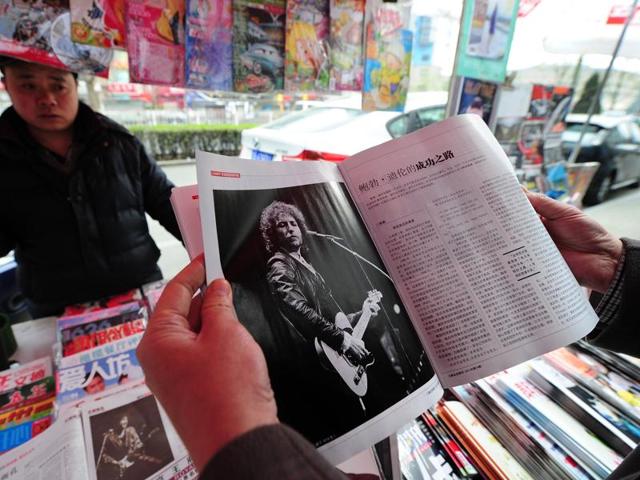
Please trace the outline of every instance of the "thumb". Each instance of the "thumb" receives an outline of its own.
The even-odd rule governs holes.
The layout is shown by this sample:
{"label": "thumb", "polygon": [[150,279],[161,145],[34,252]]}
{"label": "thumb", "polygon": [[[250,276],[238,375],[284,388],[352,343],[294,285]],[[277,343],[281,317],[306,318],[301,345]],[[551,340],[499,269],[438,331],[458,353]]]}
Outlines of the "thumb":
{"label": "thumb", "polygon": [[554,200],[543,194],[525,191],[526,196],[536,212],[541,216],[547,219],[552,220],[557,219],[580,212],[577,208],[568,204]]}
{"label": "thumb", "polygon": [[233,301],[231,285],[224,279],[216,279],[207,287],[202,304],[201,316],[201,334],[208,336],[227,327],[232,323],[239,322],[233,305]]}

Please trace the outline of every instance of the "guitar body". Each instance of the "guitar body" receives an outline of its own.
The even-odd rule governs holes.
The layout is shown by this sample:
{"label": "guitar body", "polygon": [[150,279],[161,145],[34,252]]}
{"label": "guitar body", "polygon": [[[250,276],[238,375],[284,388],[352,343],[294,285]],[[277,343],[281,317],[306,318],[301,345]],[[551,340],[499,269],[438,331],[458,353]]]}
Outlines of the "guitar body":
{"label": "guitar body", "polygon": [[316,350],[340,376],[350,389],[357,395],[361,397],[366,394],[368,386],[366,372],[366,368],[371,365],[373,361],[367,365],[353,365],[346,357],[342,355],[322,341],[316,338],[315,341]]}
{"label": "guitar body", "polygon": [[[361,398],[366,394],[368,386],[366,369],[374,363],[372,355],[363,363],[355,363],[350,360],[347,355],[343,355],[329,346],[323,341],[316,338],[314,343],[317,352],[323,362],[329,364],[338,374],[350,389]],[[370,313],[363,314],[354,329],[352,327],[347,317],[344,313],[340,312],[336,315],[335,324],[339,329],[344,330],[351,334],[356,338],[360,339],[365,330],[371,315]],[[380,292],[370,292],[369,298],[377,302],[381,297]]]}

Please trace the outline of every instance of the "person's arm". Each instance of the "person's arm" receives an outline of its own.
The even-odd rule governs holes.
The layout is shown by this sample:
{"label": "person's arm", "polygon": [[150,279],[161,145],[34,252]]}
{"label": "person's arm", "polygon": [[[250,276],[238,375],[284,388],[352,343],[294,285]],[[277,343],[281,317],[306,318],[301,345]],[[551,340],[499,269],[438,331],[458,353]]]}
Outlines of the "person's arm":
{"label": "person's arm", "polygon": [[528,198],[579,283],[593,291],[591,298],[601,321],[596,328],[587,338],[598,346],[635,355],[640,354],[640,343],[636,341],[640,334],[640,325],[637,314],[640,304],[640,242],[626,239],[622,241],[609,233],[599,224],[577,208],[551,199],[544,195],[530,192],[526,192]]}
{"label": "person's arm", "polygon": [[230,285],[222,279],[211,282],[203,297],[194,296],[205,280],[203,259],[199,256],[166,285],[137,351],[149,387],[164,408],[188,450],[202,478],[242,479],[246,478],[283,479],[305,478],[335,480],[344,479],[343,475],[333,467],[304,439],[279,423],[275,401],[263,353],[249,333],[238,321],[233,305]]}
{"label": "person's arm", "polygon": [[182,242],[182,238],[170,201],[171,191],[174,185],[152,157],[148,155],[144,147],[139,140],[134,139],[135,145],[140,163],[145,210],[153,218],[159,221],[162,226],[176,238]]}
{"label": "person's arm", "polygon": [[10,237],[8,233],[0,231],[0,258],[6,255],[15,248],[15,243],[14,239]]}
{"label": "person's arm", "polygon": [[317,337],[336,350],[341,351],[344,345],[345,333],[336,327],[334,323],[326,319],[313,308],[295,278],[295,271],[283,260],[276,258],[269,261],[269,269],[267,273],[267,280],[283,313],[297,331],[308,341],[312,341]]}

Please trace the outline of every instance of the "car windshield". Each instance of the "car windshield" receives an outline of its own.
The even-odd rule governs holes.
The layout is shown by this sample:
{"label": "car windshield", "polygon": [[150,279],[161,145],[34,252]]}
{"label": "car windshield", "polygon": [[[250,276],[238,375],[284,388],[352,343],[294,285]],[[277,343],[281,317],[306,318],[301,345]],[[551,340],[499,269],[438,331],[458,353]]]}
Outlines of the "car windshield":
{"label": "car windshield", "polygon": [[264,128],[275,130],[285,129],[292,132],[316,132],[331,129],[338,128],[348,122],[355,118],[365,114],[366,112],[354,109],[319,107],[321,108],[312,108],[296,113],[290,114],[267,125]]}

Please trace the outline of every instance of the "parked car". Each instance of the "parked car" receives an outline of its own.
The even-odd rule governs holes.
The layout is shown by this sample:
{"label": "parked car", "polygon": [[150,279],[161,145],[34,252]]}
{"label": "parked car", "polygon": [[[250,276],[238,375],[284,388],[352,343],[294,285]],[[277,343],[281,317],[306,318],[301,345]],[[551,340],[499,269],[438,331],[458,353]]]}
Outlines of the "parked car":
{"label": "parked car", "polygon": [[[616,116],[594,115],[590,120],[581,143],[581,148],[576,161],[581,163],[594,161],[599,162],[600,166],[596,172],[582,202],[586,205],[595,205],[605,200],[612,189],[640,184],[640,129],[635,118],[631,116]],[[567,129],[562,135],[562,146],[565,157],[569,158],[579,139],[581,130],[586,120],[586,114],[569,114],[566,120]]]}
{"label": "parked car", "polygon": [[288,114],[275,121],[263,126],[243,131],[241,157],[262,160],[317,160],[340,161],[356,153],[389,140],[406,134],[444,118],[447,92],[427,92],[427,94],[409,94],[405,113],[384,111],[365,112],[360,109],[360,98],[357,94],[345,99],[328,102],[324,105]]}

